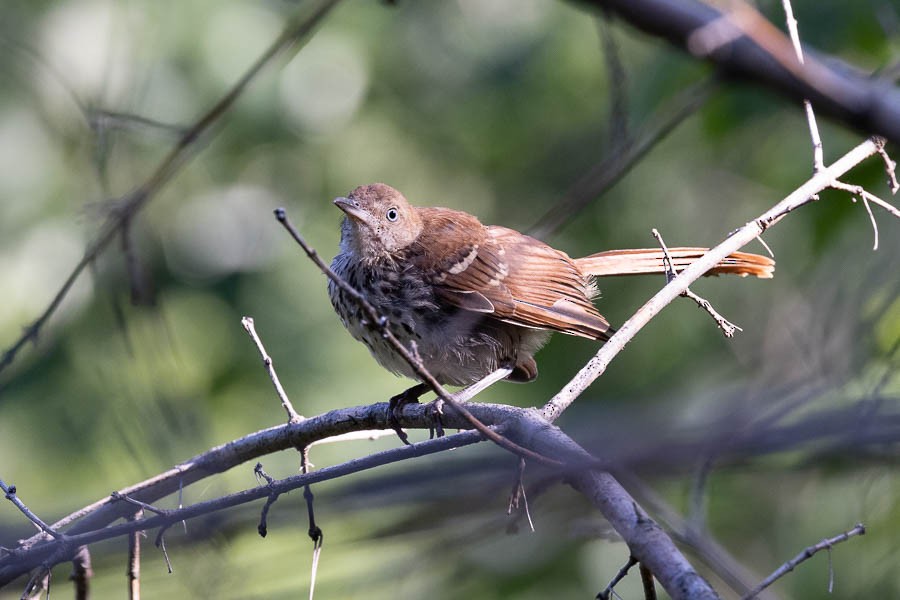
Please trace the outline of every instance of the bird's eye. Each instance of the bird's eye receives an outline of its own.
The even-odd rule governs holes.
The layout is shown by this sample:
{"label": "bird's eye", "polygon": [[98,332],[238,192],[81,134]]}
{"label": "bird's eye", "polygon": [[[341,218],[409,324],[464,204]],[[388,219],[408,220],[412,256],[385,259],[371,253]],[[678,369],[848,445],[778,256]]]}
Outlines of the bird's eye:
{"label": "bird's eye", "polygon": [[395,207],[390,207],[386,213],[386,217],[388,221],[393,222],[397,220],[399,216],[399,210]]}

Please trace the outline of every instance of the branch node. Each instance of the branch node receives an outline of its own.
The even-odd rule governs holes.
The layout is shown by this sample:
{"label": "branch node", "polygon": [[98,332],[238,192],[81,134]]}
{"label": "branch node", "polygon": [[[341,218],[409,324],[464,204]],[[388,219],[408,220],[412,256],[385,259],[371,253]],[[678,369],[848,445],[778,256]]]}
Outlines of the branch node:
{"label": "branch node", "polygon": [[[740,327],[730,322],[714,309],[710,302],[691,291],[689,287],[680,293],[681,296],[692,299],[699,307],[703,309],[716,321],[717,325],[727,339],[734,337],[736,331],[743,331]],[[661,235],[654,227],[651,232],[659,244],[663,252],[666,269],[666,281],[667,285],[673,281],[676,276],[672,260],[669,254],[668,249]]]}
{"label": "branch node", "polygon": [[604,590],[597,594],[596,600],[609,600],[614,595],[618,598],[618,594],[614,591],[615,586],[626,576],[631,568],[638,563],[637,559],[633,556],[629,556],[629,558],[625,565],[619,569],[619,570]]}
{"label": "branch node", "polygon": [[168,516],[172,511],[165,509],[161,509],[149,504],[129,497],[114,490],[110,495],[113,500],[124,501],[140,508],[161,516]]}

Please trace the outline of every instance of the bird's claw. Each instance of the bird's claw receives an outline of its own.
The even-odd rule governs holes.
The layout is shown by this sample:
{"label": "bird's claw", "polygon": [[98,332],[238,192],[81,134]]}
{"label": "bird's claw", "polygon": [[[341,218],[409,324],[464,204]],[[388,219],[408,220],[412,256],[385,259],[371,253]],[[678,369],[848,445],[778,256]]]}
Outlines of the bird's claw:
{"label": "bird's claw", "polygon": [[432,422],[432,424],[429,428],[429,439],[444,437],[445,433],[442,422],[444,402],[441,398],[437,398],[428,405],[428,412]]}
{"label": "bird's claw", "polygon": [[406,445],[410,445],[407,433],[400,427],[400,419],[404,407],[409,404],[418,403],[419,397],[429,389],[427,385],[423,384],[418,384],[390,398],[388,405],[388,423],[392,429],[396,432],[400,440]]}

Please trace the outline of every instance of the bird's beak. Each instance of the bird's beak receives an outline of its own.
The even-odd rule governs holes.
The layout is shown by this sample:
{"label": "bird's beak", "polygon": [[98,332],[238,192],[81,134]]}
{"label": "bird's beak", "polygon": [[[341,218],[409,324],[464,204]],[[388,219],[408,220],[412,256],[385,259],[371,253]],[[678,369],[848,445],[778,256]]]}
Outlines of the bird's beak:
{"label": "bird's beak", "polygon": [[368,218],[368,213],[359,206],[358,202],[352,199],[344,197],[339,197],[334,200],[334,204],[340,209],[349,217],[357,221],[366,222]]}

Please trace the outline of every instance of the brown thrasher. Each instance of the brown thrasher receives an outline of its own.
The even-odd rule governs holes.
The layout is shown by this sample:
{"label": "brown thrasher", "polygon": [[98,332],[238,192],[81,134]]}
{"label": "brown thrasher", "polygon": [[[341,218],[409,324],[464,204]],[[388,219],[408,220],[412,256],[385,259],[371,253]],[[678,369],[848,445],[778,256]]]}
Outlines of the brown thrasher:
{"label": "brown thrasher", "polygon": [[[536,239],[509,228],[482,225],[476,217],[457,210],[411,206],[400,192],[383,183],[362,186],[333,201],[346,215],[342,223],[340,251],[331,264],[332,269],[388,319],[391,331],[405,344],[413,342],[425,368],[442,384],[465,385],[478,381],[501,366],[513,368],[508,380],[523,382],[534,380],[538,372],[534,356],[554,331],[606,341],[614,330],[591,302],[598,292],[594,277],[666,272],[662,249],[612,250],[574,259]],[[358,304],[330,281],[329,294],[334,308],[353,337],[366,345],[379,364],[395,374],[417,379],[411,367],[364,318]],[[771,279],[775,262],[765,256],[740,252],[732,254],[707,273],[749,275]],[[668,251],[677,271],[684,268],[707,251],[703,248],[673,248]],[[421,385],[406,391],[416,397],[426,390]]]}

